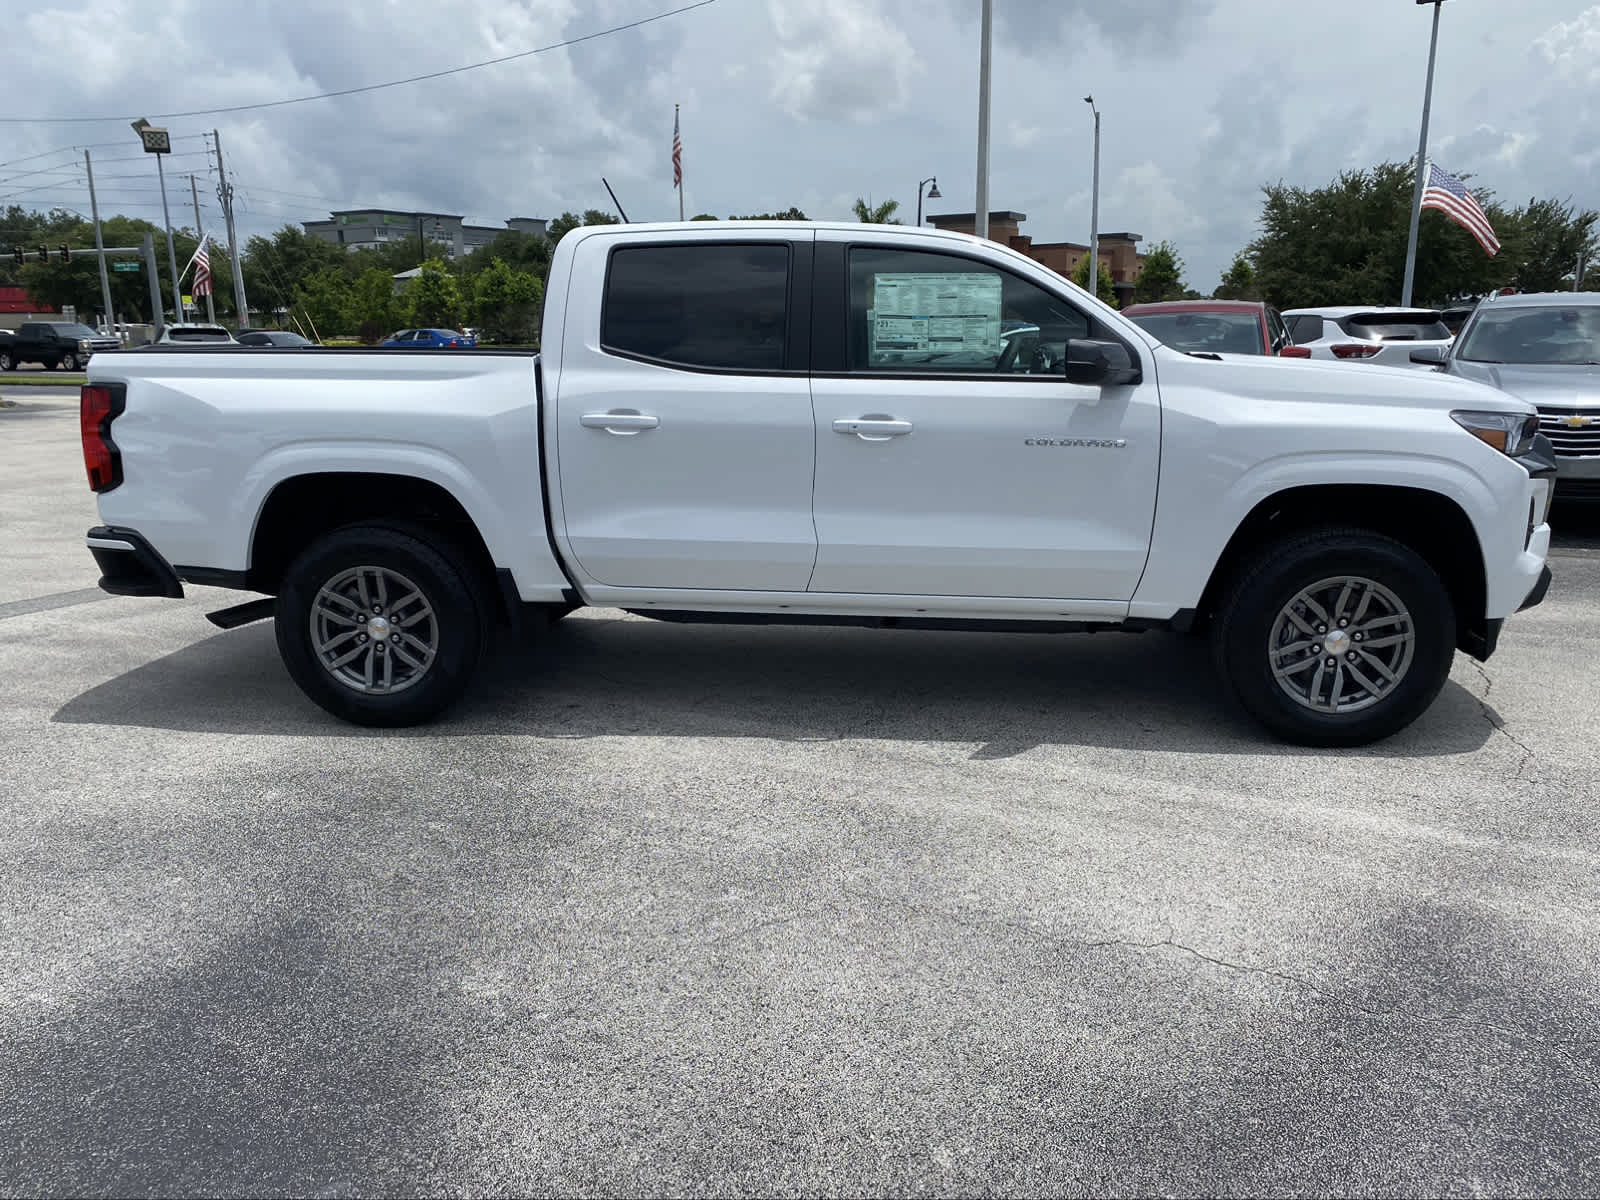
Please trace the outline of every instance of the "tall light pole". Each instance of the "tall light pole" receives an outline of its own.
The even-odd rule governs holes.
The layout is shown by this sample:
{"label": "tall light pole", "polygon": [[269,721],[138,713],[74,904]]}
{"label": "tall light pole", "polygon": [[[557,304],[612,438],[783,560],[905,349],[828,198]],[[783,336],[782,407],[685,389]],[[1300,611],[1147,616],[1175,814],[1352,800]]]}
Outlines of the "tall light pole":
{"label": "tall light pole", "polygon": [[1091,107],[1094,117],[1093,163],[1091,213],[1091,234],[1089,246],[1090,267],[1087,276],[1087,291],[1098,297],[1099,264],[1098,259],[1098,205],[1100,150],[1100,115],[1091,94],[1083,98]]}
{"label": "tall light pole", "polygon": [[978,237],[989,237],[989,151],[992,18],[992,0],[982,0],[980,46],[980,75],[979,90],[975,232]]}
{"label": "tall light pole", "polygon": [[1415,165],[1415,183],[1409,230],[1401,303],[1402,307],[1410,307],[1412,303],[1414,277],[1418,243],[1421,205],[1426,183],[1427,144],[1441,7],[1443,0],[1415,0],[1418,5],[1432,3],[1434,10],[1418,150]]}
{"label": "tall light pole", "polygon": [[919,181],[917,188],[918,199],[917,204],[917,217],[916,224],[918,228],[922,227],[922,203],[924,196],[923,189],[926,184],[932,183],[932,187],[926,194],[928,199],[939,199],[943,197],[938,188],[936,177],[931,177]]}
{"label": "tall light pole", "polygon": [[140,135],[144,151],[156,155],[173,291],[175,321],[183,321],[183,313],[179,275],[177,267],[173,235],[165,187],[161,156],[170,152],[170,136],[167,129],[153,126],[148,120],[142,118],[132,123],[132,128]]}

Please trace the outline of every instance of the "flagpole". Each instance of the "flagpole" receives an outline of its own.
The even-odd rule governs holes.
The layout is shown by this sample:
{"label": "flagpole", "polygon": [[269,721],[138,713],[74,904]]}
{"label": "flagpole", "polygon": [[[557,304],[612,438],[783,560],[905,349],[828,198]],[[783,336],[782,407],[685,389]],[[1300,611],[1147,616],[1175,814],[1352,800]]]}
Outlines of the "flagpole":
{"label": "flagpole", "polygon": [[679,105],[675,104],[674,138],[678,161],[676,186],[679,193],[679,221],[684,222],[684,192],[681,177],[681,141],[679,127]]}
{"label": "flagpole", "polygon": [[[196,218],[196,234],[200,238],[195,254],[197,258],[201,248],[205,245],[197,196],[196,179],[195,175],[190,173],[192,202]],[[216,324],[213,296],[214,289],[209,288],[205,294],[208,323]]]}
{"label": "flagpole", "polygon": [[[1426,161],[1428,134],[1440,15],[1443,0],[1431,0],[1434,10],[1418,151],[1416,156],[1414,193],[1411,211],[1401,302],[1401,306],[1409,308],[1412,304],[1414,276],[1418,245],[1420,214],[1427,173]],[[1422,4],[1430,0],[1417,0]]]}

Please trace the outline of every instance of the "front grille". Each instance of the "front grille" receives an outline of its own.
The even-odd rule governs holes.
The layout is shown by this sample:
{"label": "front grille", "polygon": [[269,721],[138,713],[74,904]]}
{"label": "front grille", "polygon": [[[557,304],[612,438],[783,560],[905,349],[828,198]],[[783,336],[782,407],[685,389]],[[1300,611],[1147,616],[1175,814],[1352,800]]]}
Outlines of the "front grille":
{"label": "front grille", "polygon": [[[1540,408],[1540,432],[1549,438],[1557,454],[1568,457],[1600,457],[1600,408],[1583,409],[1569,408]],[[1581,418],[1589,423],[1575,425],[1568,422],[1572,418]]]}

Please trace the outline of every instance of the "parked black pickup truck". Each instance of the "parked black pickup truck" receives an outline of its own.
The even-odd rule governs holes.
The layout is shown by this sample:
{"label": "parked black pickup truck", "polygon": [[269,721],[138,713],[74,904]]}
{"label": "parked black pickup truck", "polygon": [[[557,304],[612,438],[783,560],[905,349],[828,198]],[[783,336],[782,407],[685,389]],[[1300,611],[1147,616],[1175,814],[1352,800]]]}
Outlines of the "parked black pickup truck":
{"label": "parked black pickup truck", "polygon": [[92,353],[121,349],[121,343],[116,337],[99,334],[85,325],[71,322],[38,321],[23,323],[8,342],[0,343],[0,370],[8,370],[35,362],[48,369],[78,370],[87,363]]}

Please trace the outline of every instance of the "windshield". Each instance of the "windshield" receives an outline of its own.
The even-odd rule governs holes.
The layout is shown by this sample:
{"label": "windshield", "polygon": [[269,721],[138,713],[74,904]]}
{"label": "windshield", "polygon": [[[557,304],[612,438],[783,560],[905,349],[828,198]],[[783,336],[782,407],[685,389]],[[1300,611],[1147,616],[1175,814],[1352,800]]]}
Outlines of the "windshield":
{"label": "windshield", "polygon": [[1264,355],[1265,349],[1260,317],[1252,312],[1233,313],[1169,313],[1131,314],[1130,319],[1170,347],[1186,352],[1251,354]]}
{"label": "windshield", "polygon": [[1484,311],[1463,335],[1456,352],[1457,358],[1469,361],[1517,364],[1600,364],[1600,306],[1566,307],[1521,307]]}
{"label": "windshield", "polygon": [[1338,323],[1351,337],[1383,341],[1449,340],[1450,331],[1438,312],[1430,310],[1361,313],[1341,319]]}
{"label": "windshield", "polygon": [[80,339],[94,338],[100,336],[84,324],[64,324],[56,327],[59,334],[66,337]]}
{"label": "windshield", "polygon": [[210,342],[231,340],[231,335],[223,328],[196,328],[184,329],[174,328],[169,331],[172,341],[206,341]]}

